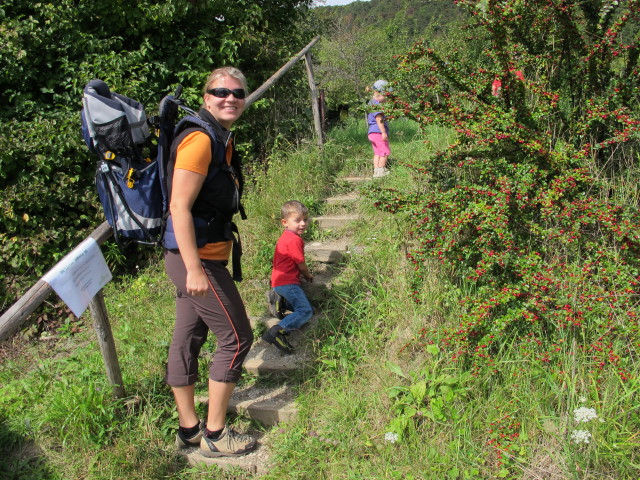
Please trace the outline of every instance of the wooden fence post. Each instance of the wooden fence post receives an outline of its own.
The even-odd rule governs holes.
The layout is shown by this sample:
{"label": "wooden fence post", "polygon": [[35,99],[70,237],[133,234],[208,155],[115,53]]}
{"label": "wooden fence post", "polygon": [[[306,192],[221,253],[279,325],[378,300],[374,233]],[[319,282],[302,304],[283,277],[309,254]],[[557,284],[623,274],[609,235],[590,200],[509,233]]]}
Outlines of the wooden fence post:
{"label": "wooden fence post", "polygon": [[[101,289],[91,301],[89,306],[94,322],[94,329],[97,335],[98,342],[106,369],[108,378],[112,386],[114,395],[118,398],[124,397],[125,393],[120,369],[115,348],[115,344],[108,318],[102,290]],[[10,308],[0,317],[0,341],[7,339],[19,329],[24,322],[53,291],[49,284],[41,279],[30,289]],[[112,227],[105,221],[88,236],[94,238],[100,246],[113,234]]]}
{"label": "wooden fence post", "polygon": [[[27,319],[53,291],[49,285],[41,279],[32,287],[9,308],[0,318],[0,342],[12,336],[22,325]],[[113,233],[112,229],[106,220],[88,236],[95,239],[98,245],[102,245]]]}
{"label": "wooden fence post", "polygon": [[115,343],[108,317],[102,289],[100,290],[89,303],[89,307],[94,321],[93,325],[102,355],[108,378],[113,390],[115,397],[122,399],[125,395],[120,367],[115,347]]}
{"label": "wooden fence post", "polygon": [[305,55],[305,62],[308,76],[308,80],[311,94],[312,109],[317,139],[317,143],[318,147],[322,148],[324,143],[322,126],[319,109],[317,87],[315,83],[312,65],[311,54],[308,50]]}
{"label": "wooden fence post", "polygon": [[266,81],[246,98],[245,105],[245,109],[249,107],[252,103],[261,98],[266,91],[293,66],[316,44],[320,37],[318,35],[302,49],[297,55],[292,58]]}
{"label": "wooden fence post", "polygon": [[319,91],[319,107],[320,111],[321,123],[323,135],[325,134],[327,130],[326,119],[326,111],[325,92],[322,88]]}

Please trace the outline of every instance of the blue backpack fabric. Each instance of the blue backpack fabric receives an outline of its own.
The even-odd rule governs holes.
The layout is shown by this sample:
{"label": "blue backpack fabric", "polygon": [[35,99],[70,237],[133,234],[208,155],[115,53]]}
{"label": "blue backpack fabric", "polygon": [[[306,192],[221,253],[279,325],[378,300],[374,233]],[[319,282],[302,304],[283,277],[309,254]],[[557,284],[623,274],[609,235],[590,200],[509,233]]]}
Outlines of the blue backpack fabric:
{"label": "blue backpack fabric", "polygon": [[[111,91],[105,82],[96,79],[89,81],[84,90],[81,118],[83,136],[89,149],[97,154],[96,187],[107,221],[113,229],[116,241],[121,244],[133,242],[156,245],[162,245],[169,202],[166,175],[171,146],[175,132],[193,124],[211,136],[213,144],[216,140],[215,134],[209,125],[201,119],[179,99],[181,91],[180,86],[174,95],[168,95],[160,101],[158,117],[147,118],[143,104]],[[149,126],[153,126],[157,133],[157,146],[152,144]],[[186,111],[187,115],[176,125],[180,109]]]}
{"label": "blue backpack fabric", "polygon": [[[147,244],[159,244],[161,240],[167,203],[162,154],[159,147],[155,158],[145,155],[145,148],[150,148],[150,122],[141,103],[111,91],[105,82],[96,79],[91,81],[84,87],[81,117],[83,137],[90,150],[97,154],[96,187],[107,221],[113,229],[115,239],[120,246],[132,242]],[[165,128],[172,121],[165,118]],[[165,137],[168,130],[158,137]],[[164,119],[162,112],[158,119]]]}
{"label": "blue backpack fabric", "polygon": [[[182,87],[178,87],[174,95],[167,95],[159,102],[158,115],[148,119],[143,104],[111,91],[104,81],[94,78],[85,87],[83,93],[83,108],[81,112],[82,134],[89,149],[97,155],[96,184],[98,195],[108,222],[113,230],[115,240],[121,247],[133,242],[143,244],[162,246],[169,249],[177,248],[169,214],[169,194],[167,173],[173,141],[179,133],[189,129],[203,130],[211,139],[213,158],[222,162],[211,167],[207,178],[233,169],[224,163],[225,156],[218,151],[225,148],[211,125],[183,103],[180,97]],[[233,259],[234,280],[241,281],[240,257],[242,253],[237,228],[230,220],[220,227],[231,232],[226,234],[233,243]],[[206,243],[216,212],[212,212],[212,218],[194,218],[198,245]],[[246,218],[238,197],[238,211]],[[187,113],[178,123],[180,110]],[[149,126],[156,132],[154,143]],[[241,178],[239,163],[236,167]]]}

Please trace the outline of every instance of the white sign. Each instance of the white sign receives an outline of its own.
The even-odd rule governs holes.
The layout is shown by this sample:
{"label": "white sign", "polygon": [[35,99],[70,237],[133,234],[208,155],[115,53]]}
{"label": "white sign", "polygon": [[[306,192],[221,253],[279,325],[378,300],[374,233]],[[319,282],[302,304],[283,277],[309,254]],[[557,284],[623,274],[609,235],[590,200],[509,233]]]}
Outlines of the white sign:
{"label": "white sign", "polygon": [[42,278],[48,283],[78,318],[85,311],[91,300],[99,291],[103,287],[112,279],[112,275],[97,243],[94,238],[88,238],[67,255]]}

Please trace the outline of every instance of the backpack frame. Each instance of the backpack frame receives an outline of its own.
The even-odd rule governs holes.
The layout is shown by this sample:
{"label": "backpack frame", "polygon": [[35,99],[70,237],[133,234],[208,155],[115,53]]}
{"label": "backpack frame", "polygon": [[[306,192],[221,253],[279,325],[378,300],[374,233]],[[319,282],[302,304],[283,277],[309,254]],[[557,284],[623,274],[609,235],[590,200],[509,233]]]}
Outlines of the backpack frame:
{"label": "backpack frame", "polygon": [[[182,86],[177,87],[175,94],[166,96],[160,101],[158,116],[147,118],[143,104],[111,91],[105,82],[96,79],[88,82],[83,93],[83,108],[81,112],[82,131],[87,147],[98,156],[95,180],[99,198],[109,225],[113,228],[114,240],[122,247],[133,242],[148,245],[162,245],[168,214],[167,164],[169,160],[171,145],[176,133],[191,123],[204,131],[211,137],[212,144],[218,140],[211,126],[199,117],[196,112],[185,106],[181,98]],[[156,133],[157,145],[152,145],[150,126]],[[180,110],[187,113],[176,126]]]}

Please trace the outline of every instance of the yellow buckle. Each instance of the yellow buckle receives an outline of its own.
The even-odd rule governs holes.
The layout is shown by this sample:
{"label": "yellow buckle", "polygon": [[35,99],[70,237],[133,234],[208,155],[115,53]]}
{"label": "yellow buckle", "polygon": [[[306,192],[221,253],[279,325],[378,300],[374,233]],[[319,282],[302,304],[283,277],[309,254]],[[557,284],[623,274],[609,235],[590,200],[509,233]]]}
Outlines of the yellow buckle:
{"label": "yellow buckle", "polygon": [[135,172],[133,168],[130,168],[127,173],[126,177],[125,177],[127,181],[127,187],[132,189],[134,186],[135,181],[133,177],[134,172]]}

